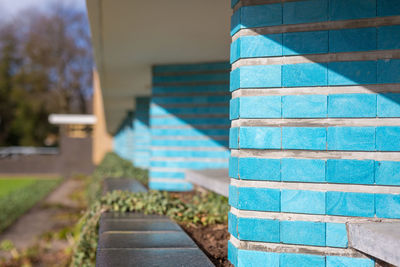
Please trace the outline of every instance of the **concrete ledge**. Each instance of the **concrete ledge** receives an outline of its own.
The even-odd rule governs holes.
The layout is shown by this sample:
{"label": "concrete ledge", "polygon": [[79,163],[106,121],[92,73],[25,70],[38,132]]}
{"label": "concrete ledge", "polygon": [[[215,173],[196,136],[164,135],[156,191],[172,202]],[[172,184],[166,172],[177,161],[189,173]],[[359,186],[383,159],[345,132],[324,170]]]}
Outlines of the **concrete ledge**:
{"label": "concrete ledge", "polygon": [[377,223],[352,223],[347,225],[349,242],[349,246],[355,249],[396,266],[400,266],[400,222],[392,223],[385,223],[379,222]]}
{"label": "concrete ledge", "polygon": [[[98,246],[96,254],[96,267],[128,266],[200,266],[211,267],[213,264],[194,242],[181,228],[177,223],[165,216],[152,214],[148,215],[140,213],[129,212],[125,213],[111,212],[106,212],[101,215],[99,226],[99,237]],[[147,190],[141,183],[133,179],[121,178],[107,178],[104,182],[104,193],[116,190],[120,190],[134,192],[146,192]]]}
{"label": "concrete ledge", "polygon": [[205,188],[209,190],[224,196],[228,197],[229,193],[229,186],[230,182],[228,169],[207,169],[205,170],[188,170],[185,172],[186,180],[194,184]]}
{"label": "concrete ledge", "polygon": [[105,194],[112,191],[116,190],[127,191],[135,193],[142,192],[147,192],[147,189],[138,181],[134,179],[126,178],[107,178],[104,180],[103,193]]}

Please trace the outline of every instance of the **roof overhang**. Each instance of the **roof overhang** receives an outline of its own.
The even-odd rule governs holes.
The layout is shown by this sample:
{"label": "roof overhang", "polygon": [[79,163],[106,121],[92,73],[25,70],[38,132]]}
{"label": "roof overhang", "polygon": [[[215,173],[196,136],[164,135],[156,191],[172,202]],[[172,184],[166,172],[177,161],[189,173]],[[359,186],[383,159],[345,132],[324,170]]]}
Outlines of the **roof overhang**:
{"label": "roof overhang", "polygon": [[109,132],[115,132],[127,110],[134,108],[134,96],[141,96],[150,95],[151,89],[151,66],[158,64],[171,64],[222,61],[229,59],[229,49],[230,41],[229,30],[231,11],[230,0],[149,0],[145,1],[133,0],[87,0],[87,4],[94,50],[95,60],[99,74],[104,101],[107,128]]}

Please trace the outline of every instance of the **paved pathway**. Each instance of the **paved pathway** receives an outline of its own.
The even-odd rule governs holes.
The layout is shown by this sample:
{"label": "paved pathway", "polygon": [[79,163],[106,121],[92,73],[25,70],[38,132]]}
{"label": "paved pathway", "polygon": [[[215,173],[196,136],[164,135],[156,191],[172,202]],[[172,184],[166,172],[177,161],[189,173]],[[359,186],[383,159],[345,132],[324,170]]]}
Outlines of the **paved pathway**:
{"label": "paved pathway", "polygon": [[[4,240],[11,240],[18,250],[23,250],[35,245],[39,236],[52,230],[60,227],[60,222],[54,218],[65,210],[63,209],[72,208],[77,208],[79,204],[75,201],[70,199],[70,195],[81,187],[83,182],[75,179],[68,179],[52,192],[45,200],[38,204],[23,215],[11,226],[6,231],[0,235],[0,242]],[[8,253],[0,252],[0,257],[6,256],[10,255]]]}

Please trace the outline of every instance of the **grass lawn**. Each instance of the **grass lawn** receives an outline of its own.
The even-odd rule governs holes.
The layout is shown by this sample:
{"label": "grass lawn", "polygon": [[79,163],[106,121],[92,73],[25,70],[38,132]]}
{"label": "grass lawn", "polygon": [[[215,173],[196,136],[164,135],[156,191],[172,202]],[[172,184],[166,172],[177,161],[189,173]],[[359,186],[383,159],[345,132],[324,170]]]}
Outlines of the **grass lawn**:
{"label": "grass lawn", "polygon": [[0,232],[10,225],[19,217],[47,195],[59,184],[60,180],[59,178],[51,178],[25,177],[18,177],[6,178],[0,178]]}
{"label": "grass lawn", "polygon": [[21,188],[26,187],[32,184],[36,181],[36,179],[28,178],[17,179],[11,178],[7,178],[3,179],[0,179],[0,198],[12,192]]}

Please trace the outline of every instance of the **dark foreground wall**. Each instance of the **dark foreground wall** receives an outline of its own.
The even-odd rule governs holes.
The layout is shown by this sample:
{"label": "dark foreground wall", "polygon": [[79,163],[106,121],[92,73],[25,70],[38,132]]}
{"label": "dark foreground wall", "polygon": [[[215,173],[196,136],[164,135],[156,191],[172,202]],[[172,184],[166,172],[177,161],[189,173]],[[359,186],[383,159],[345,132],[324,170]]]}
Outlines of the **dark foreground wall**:
{"label": "dark foreground wall", "polygon": [[52,155],[16,155],[4,158],[0,158],[0,173],[7,174],[58,174],[68,176],[74,174],[88,174],[93,171],[92,154],[92,138],[73,138],[63,137],[61,140],[59,153]]}

